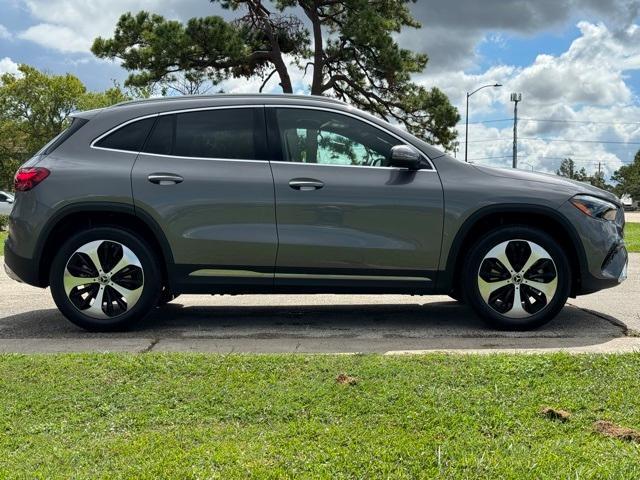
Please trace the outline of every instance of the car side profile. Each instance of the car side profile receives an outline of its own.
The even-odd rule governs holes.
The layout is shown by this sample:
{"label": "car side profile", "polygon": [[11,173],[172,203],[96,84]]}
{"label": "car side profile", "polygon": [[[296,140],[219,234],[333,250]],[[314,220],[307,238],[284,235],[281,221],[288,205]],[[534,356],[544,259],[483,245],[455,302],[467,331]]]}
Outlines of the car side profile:
{"label": "car side profile", "polygon": [[53,140],[18,170],[15,182],[16,195],[5,245],[5,267],[11,278],[40,287],[49,287],[59,309],[71,322],[90,330],[123,329],[179,294],[314,293],[446,294],[465,302],[494,327],[518,329],[536,328],[555,317],[568,298],[615,286],[626,277],[627,254],[623,239],[624,213],[616,196],[591,186],[550,175],[484,167],[460,162],[400,129],[338,101],[327,98],[284,95],[214,95],[134,101],[99,110],[77,113],[68,129]]}

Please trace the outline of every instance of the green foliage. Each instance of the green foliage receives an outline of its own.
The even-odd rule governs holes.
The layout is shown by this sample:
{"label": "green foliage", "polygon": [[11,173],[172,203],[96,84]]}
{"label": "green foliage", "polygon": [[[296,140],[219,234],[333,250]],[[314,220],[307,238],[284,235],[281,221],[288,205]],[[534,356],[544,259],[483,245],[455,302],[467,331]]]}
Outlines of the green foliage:
{"label": "green foliage", "polygon": [[[640,355],[435,355],[395,357],[376,355],[302,355],[82,354],[78,355],[0,355],[0,478],[92,478],[179,479],[316,478],[414,479],[419,478],[518,479],[538,478],[569,479],[639,479],[638,445],[595,434],[592,423],[600,419],[631,428],[640,429]],[[539,414],[547,406],[572,412],[570,420],[558,423]],[[356,385],[342,385],[335,381],[340,372],[357,378]]]}
{"label": "green foliage", "polygon": [[[164,90],[173,89],[181,93],[197,93],[228,78],[262,78],[264,86],[272,76],[278,74],[283,92],[292,93],[293,87],[287,62],[290,57],[301,68],[313,70],[309,90],[312,95],[330,95],[341,99],[384,118],[401,124],[411,132],[428,141],[450,148],[457,134],[454,127],[460,117],[444,93],[437,88],[427,89],[412,81],[412,75],[423,72],[428,62],[427,55],[401,48],[394,37],[404,28],[419,28],[420,24],[412,17],[408,7],[412,0],[278,0],[267,5],[260,0],[211,0],[225,8],[240,12],[240,18],[230,22],[216,16],[192,19],[184,24],[142,11],[135,15],[128,13],[121,16],[111,39],[97,38],[92,47],[93,53],[101,58],[120,59],[124,68],[131,71],[125,85],[146,86],[160,86]],[[295,15],[306,16],[305,22]]]}
{"label": "green foliage", "polygon": [[556,172],[556,174],[570,179],[587,183],[604,190],[612,190],[612,186],[606,183],[604,175],[604,172],[595,172],[594,175],[588,175],[584,167],[578,170],[574,162],[571,158],[567,158],[562,161],[560,167]]}
{"label": "green foliage", "polygon": [[67,126],[69,117],[73,111],[101,108],[131,98],[117,85],[103,92],[87,92],[86,88],[78,78],[72,75],[53,75],[42,72],[28,65],[20,65],[18,74],[5,74],[0,77],[0,189],[8,190],[12,188],[14,174],[18,167]]}
{"label": "green foliage", "polygon": [[577,170],[574,160],[570,158],[565,158],[567,159],[563,159],[559,168],[556,172],[557,175],[565,177],[570,179],[584,182],[588,180],[588,176],[584,167],[579,170]]}
{"label": "green foliage", "polygon": [[627,248],[629,252],[633,252],[640,253],[640,223],[627,223],[625,226],[625,243]]}
{"label": "green foliage", "polygon": [[638,151],[635,156],[633,163],[623,166],[612,175],[612,180],[616,181],[615,192],[619,195],[628,194],[635,200],[640,200],[640,151]]}
{"label": "green foliage", "polygon": [[0,214],[0,248],[1,250],[3,246],[3,242],[6,237],[6,235],[3,231],[8,227],[8,219],[9,219],[8,215],[6,215]]}

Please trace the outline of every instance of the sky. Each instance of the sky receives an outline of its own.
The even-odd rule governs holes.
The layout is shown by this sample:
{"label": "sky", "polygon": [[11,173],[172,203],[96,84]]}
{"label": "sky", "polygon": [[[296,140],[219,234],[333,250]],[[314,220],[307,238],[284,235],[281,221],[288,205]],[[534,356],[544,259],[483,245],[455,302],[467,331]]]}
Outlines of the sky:
{"label": "sky", "polygon": [[[511,165],[513,130],[513,104],[509,99],[512,92],[521,93],[518,149],[520,168],[551,172],[556,170],[563,158],[570,157],[592,175],[600,166],[607,176],[621,166],[631,162],[640,145],[640,0],[418,0],[410,7],[423,28],[403,30],[397,37],[402,46],[426,53],[429,57],[428,66],[413,80],[428,87],[436,86],[444,91],[458,108],[463,122],[458,125],[460,147],[457,158],[464,157],[464,127],[466,93],[486,84],[501,83],[503,87],[483,89],[470,98],[469,118],[468,159],[474,163],[507,167]],[[221,15],[228,19],[231,14],[206,0],[0,0],[0,72],[15,72],[19,63],[26,63],[53,73],[74,73],[92,90],[102,90],[112,85],[114,80],[123,82],[128,74],[117,63],[95,58],[88,49],[96,36],[110,37],[119,16],[126,11],[146,10],[184,21],[195,16]],[[222,86],[226,92],[257,92],[261,81],[229,80]],[[305,93],[311,77],[293,71],[294,90]],[[275,77],[266,88],[276,93],[279,89]]]}

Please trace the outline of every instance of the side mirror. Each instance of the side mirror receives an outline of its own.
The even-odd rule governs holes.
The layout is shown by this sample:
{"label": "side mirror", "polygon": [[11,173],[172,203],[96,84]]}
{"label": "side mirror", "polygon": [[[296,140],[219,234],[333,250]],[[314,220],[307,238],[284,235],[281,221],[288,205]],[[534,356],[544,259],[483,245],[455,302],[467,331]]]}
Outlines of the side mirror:
{"label": "side mirror", "polygon": [[14,203],[14,199],[12,198],[8,198],[7,201],[7,203],[12,204]]}
{"label": "side mirror", "polygon": [[419,152],[412,147],[405,145],[397,145],[391,148],[391,160],[390,162],[391,166],[413,170],[417,170],[423,167],[423,161]]}

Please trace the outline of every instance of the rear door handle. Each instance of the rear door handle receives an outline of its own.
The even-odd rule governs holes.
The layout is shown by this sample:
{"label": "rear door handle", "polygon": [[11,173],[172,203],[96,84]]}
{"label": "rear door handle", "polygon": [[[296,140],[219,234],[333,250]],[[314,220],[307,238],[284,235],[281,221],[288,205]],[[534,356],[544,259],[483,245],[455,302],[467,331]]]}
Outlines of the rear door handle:
{"label": "rear door handle", "polygon": [[302,191],[310,191],[320,189],[324,186],[323,182],[315,179],[305,178],[296,178],[289,181],[289,186],[294,189]]}
{"label": "rear door handle", "polygon": [[160,185],[169,185],[181,183],[184,180],[182,176],[176,174],[164,173],[153,173],[148,176],[148,180],[152,183]]}

